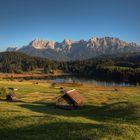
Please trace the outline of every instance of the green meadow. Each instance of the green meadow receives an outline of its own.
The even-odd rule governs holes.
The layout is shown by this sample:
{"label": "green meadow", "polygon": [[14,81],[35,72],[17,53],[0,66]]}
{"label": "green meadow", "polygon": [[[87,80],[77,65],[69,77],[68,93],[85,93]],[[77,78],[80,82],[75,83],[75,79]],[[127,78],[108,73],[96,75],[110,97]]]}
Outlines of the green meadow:
{"label": "green meadow", "polygon": [[[72,84],[58,85],[52,86],[51,83],[43,81],[38,81],[38,85],[32,81],[24,81],[20,82],[16,81],[6,81],[0,80],[0,88],[4,87],[6,88],[13,87],[18,89],[17,94],[17,102],[8,102],[3,98],[0,99],[0,140],[139,140],[140,138],[140,86],[122,87],[104,87],[92,85],[82,85]],[[77,110],[64,110],[56,108],[55,105],[56,98],[60,95],[59,89],[62,85],[66,90],[73,89],[77,89],[82,95],[85,99],[85,105],[81,109]]]}

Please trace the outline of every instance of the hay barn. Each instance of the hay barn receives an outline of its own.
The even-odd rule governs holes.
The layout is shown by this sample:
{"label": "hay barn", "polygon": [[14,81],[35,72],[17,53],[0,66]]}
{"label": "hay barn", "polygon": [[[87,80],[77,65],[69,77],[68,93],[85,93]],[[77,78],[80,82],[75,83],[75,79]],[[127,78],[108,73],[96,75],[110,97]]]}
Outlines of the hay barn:
{"label": "hay barn", "polygon": [[16,99],[16,95],[13,91],[11,94],[10,92],[7,96],[6,94],[6,100],[9,101],[15,101]]}
{"label": "hay barn", "polygon": [[57,98],[56,105],[57,107],[65,109],[76,109],[83,105],[84,101],[84,99],[77,90],[73,89],[74,90],[67,91],[62,95]]}

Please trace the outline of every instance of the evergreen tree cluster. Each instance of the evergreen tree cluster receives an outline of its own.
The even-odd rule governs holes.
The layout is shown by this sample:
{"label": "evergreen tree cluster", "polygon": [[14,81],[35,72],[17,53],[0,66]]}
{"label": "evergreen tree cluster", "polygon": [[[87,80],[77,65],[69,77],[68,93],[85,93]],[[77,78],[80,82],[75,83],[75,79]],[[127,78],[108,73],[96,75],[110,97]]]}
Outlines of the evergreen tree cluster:
{"label": "evergreen tree cluster", "polygon": [[48,67],[54,69],[58,66],[57,65],[55,61],[52,61],[44,58],[34,57],[29,56],[21,53],[13,52],[2,52],[4,53],[0,53],[0,72],[9,73],[21,73],[33,70],[37,68],[43,68]]}
{"label": "evergreen tree cluster", "polygon": [[66,72],[82,76],[97,77],[99,77],[107,79],[123,80],[132,81],[140,81],[140,54],[134,55],[134,54],[132,55],[128,55],[119,57],[109,56],[102,57],[98,58],[91,59],[78,61],[73,61],[65,63],[64,62],[59,64],[61,65],[60,68],[61,68]]}
{"label": "evergreen tree cluster", "polygon": [[135,81],[140,81],[140,54],[135,54],[119,56],[105,56],[91,59],[74,61],[67,61],[69,62],[63,61],[55,61],[44,58],[36,57],[32,57],[21,53],[15,52],[2,52],[4,53],[0,53],[0,72],[7,73],[21,73],[31,71],[37,68],[44,68],[44,73],[53,73],[54,68],[55,69],[59,69],[64,71],[65,72],[73,74],[82,76],[97,77],[113,79]]}

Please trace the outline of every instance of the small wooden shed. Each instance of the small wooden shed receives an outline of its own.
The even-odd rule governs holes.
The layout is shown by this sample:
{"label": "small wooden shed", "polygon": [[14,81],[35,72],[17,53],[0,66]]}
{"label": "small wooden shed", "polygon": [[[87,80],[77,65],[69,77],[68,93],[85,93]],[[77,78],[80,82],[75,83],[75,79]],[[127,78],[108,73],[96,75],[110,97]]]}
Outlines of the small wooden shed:
{"label": "small wooden shed", "polygon": [[84,99],[77,90],[73,89],[74,90],[67,91],[62,95],[57,98],[56,105],[57,107],[65,109],[76,109],[83,105],[84,101]]}
{"label": "small wooden shed", "polygon": [[6,100],[9,101],[15,101],[16,99],[16,94],[13,92],[10,93],[6,95]]}

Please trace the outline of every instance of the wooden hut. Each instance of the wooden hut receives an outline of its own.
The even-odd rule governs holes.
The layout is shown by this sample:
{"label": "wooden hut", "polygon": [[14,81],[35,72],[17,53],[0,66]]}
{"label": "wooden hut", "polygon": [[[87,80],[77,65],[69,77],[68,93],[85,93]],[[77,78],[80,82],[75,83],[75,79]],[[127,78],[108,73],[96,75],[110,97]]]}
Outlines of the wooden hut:
{"label": "wooden hut", "polygon": [[56,105],[57,107],[65,109],[76,109],[83,105],[84,101],[84,99],[77,90],[73,89],[74,90],[67,91],[62,95],[57,98]]}
{"label": "wooden hut", "polygon": [[6,95],[6,100],[9,101],[15,101],[16,99],[16,94],[13,92]]}

